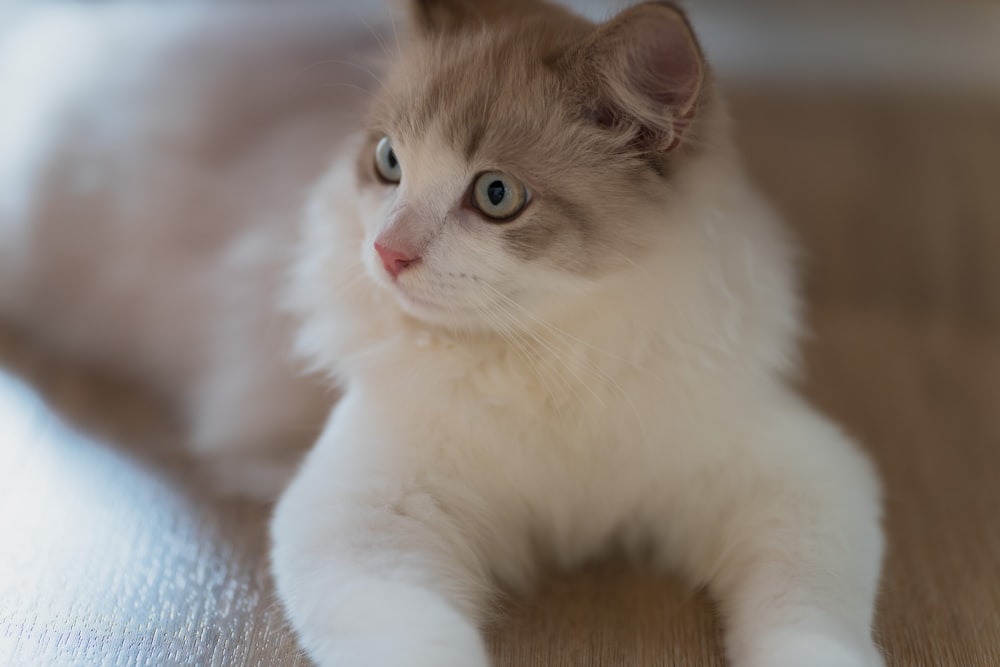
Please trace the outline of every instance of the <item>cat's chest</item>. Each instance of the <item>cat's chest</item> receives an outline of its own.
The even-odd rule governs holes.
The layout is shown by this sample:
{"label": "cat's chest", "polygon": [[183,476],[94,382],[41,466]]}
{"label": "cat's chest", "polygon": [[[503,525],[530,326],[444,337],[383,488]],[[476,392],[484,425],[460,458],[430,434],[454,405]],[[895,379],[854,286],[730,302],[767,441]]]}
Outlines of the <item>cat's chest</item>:
{"label": "cat's chest", "polygon": [[617,448],[619,442],[635,442],[646,437],[646,432],[663,430],[658,423],[661,410],[649,399],[662,394],[662,387],[635,364],[612,363],[583,349],[532,349],[441,340],[417,333],[376,371],[369,376],[366,385],[386,406],[393,406],[395,420],[414,431],[432,434],[431,439],[460,442],[464,450],[501,450],[508,456],[523,450],[526,454]]}

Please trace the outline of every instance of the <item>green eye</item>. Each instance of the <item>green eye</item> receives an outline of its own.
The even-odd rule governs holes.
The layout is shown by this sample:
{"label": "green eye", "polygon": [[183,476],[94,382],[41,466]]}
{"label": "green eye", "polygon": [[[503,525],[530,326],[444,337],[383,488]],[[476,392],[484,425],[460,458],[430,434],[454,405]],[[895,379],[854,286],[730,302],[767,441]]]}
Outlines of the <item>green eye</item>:
{"label": "green eye", "polygon": [[521,211],[528,202],[528,192],[524,185],[511,176],[500,172],[488,172],[479,176],[474,183],[473,192],[473,200],[477,209],[489,218],[498,221],[505,221],[513,217]]}
{"label": "green eye", "polygon": [[375,167],[380,177],[385,181],[389,183],[399,183],[401,179],[401,167],[388,137],[383,137],[377,144],[375,152]]}

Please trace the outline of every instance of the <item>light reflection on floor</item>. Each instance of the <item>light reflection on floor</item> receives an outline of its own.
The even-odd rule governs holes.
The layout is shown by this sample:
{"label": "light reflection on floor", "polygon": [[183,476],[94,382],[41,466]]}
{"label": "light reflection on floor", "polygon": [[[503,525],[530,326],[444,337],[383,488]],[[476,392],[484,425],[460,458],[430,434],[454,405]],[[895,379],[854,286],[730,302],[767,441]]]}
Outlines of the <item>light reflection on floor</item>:
{"label": "light reflection on floor", "polygon": [[182,471],[172,470],[168,475],[125,451],[90,439],[68,427],[31,390],[8,375],[0,374],[0,663],[6,665],[165,665],[298,664],[299,659],[267,587],[262,510],[241,503],[208,501],[188,495]]}

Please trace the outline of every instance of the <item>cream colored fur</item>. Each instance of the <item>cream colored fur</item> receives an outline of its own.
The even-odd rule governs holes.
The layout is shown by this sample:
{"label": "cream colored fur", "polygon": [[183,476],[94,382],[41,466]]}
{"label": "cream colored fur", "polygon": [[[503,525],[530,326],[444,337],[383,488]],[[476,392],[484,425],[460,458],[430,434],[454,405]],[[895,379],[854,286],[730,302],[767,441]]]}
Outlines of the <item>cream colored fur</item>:
{"label": "cream colored fur", "polygon": [[[301,419],[307,423],[323,393],[299,378],[281,350],[291,335],[287,311],[300,321],[297,350],[344,391],[324,431],[280,501],[273,522],[273,569],[283,604],[308,653],[322,666],[486,667],[489,661],[479,630],[496,583],[526,588],[544,563],[571,567],[616,545],[681,573],[718,599],[734,667],[876,667],[883,662],[870,637],[882,548],[878,481],[867,459],[850,440],[795,393],[790,381],[800,325],[793,254],[774,214],[748,183],[728,138],[724,113],[717,99],[705,107],[698,142],[661,177],[620,177],[639,163],[609,156],[581,185],[579,163],[560,168],[558,158],[580,142],[554,142],[533,201],[514,225],[555,224],[549,207],[561,187],[584,185],[578,203],[602,227],[574,236],[571,218],[560,221],[558,242],[527,260],[504,244],[510,228],[485,222],[461,205],[469,180],[484,167],[529,168],[527,142],[498,166],[488,154],[470,158],[441,113],[405,131],[405,117],[415,106],[389,105],[396,113],[372,129],[392,137],[405,176],[398,187],[372,180],[372,133],[345,139],[350,122],[276,110],[268,141],[258,131],[237,132],[236,145],[250,147],[229,160],[169,151],[159,128],[179,121],[183,137],[194,137],[194,146],[256,106],[218,94],[221,82],[277,56],[256,49],[232,51],[225,60],[237,69],[183,79],[179,106],[157,97],[171,67],[148,89],[101,78],[82,52],[69,73],[38,108],[69,109],[67,118],[17,117],[0,107],[0,311],[67,352],[114,363],[154,377],[192,413],[196,438],[207,455],[263,447]],[[467,66],[530,27],[415,39],[387,75],[386,99],[422,80],[399,72],[423,71],[429,76],[455,52]],[[380,264],[372,241],[391,226],[402,225],[427,241],[421,261],[393,281]],[[325,151],[336,155],[313,192],[284,309],[272,308],[294,239],[295,195],[318,172]],[[580,21],[549,12],[538,45],[571,40],[594,29]],[[51,208],[107,180],[115,195],[91,207]],[[66,90],[101,86],[99,115]],[[177,24],[215,45],[232,31]],[[108,108],[132,110],[127,121],[101,125]],[[315,21],[289,27],[290,45]],[[613,184],[619,196],[598,196],[602,185]],[[67,75],[64,61],[44,81]],[[8,64],[0,83],[18,80]],[[123,142],[145,148],[116,154]]]}

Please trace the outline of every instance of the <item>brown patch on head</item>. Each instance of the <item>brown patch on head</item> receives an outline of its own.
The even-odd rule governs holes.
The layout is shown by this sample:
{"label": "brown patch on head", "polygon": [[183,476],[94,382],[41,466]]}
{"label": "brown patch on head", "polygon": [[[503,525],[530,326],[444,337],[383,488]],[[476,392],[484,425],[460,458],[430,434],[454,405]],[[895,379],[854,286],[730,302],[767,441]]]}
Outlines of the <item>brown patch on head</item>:
{"label": "brown patch on head", "polygon": [[561,254],[564,267],[584,272],[590,263],[589,252],[580,252],[581,248],[589,250],[592,246],[591,239],[597,226],[584,206],[576,204],[554,193],[546,198],[546,210],[535,216],[526,224],[512,225],[503,230],[503,239],[508,250],[524,261],[530,261],[551,253],[553,245],[566,235],[567,227],[572,231],[572,240],[580,242]]}
{"label": "brown patch on head", "polygon": [[480,0],[409,0],[408,5],[412,22],[425,35],[449,33],[475,26],[489,25],[497,20],[538,10],[539,4],[536,0],[506,0],[502,2],[484,2]]}
{"label": "brown patch on head", "polygon": [[556,6],[532,0],[518,0],[515,6],[466,0],[411,0],[418,36],[391,70],[371,113],[372,128],[402,145],[429,141],[442,142],[474,170],[506,171],[524,181],[532,193],[532,205],[516,221],[496,227],[508,251],[526,261],[544,258],[579,273],[597,270],[608,246],[623,254],[643,246],[642,231],[631,228],[628,219],[637,199],[661,196],[665,181],[690,154],[686,149],[700,124],[708,87],[701,52],[683,15],[671,6],[658,3],[640,4],[599,27]]}
{"label": "brown patch on head", "polygon": [[479,150],[486,132],[485,122],[481,121],[474,121],[465,129],[466,140],[463,153],[466,160],[471,161],[477,154]]}

